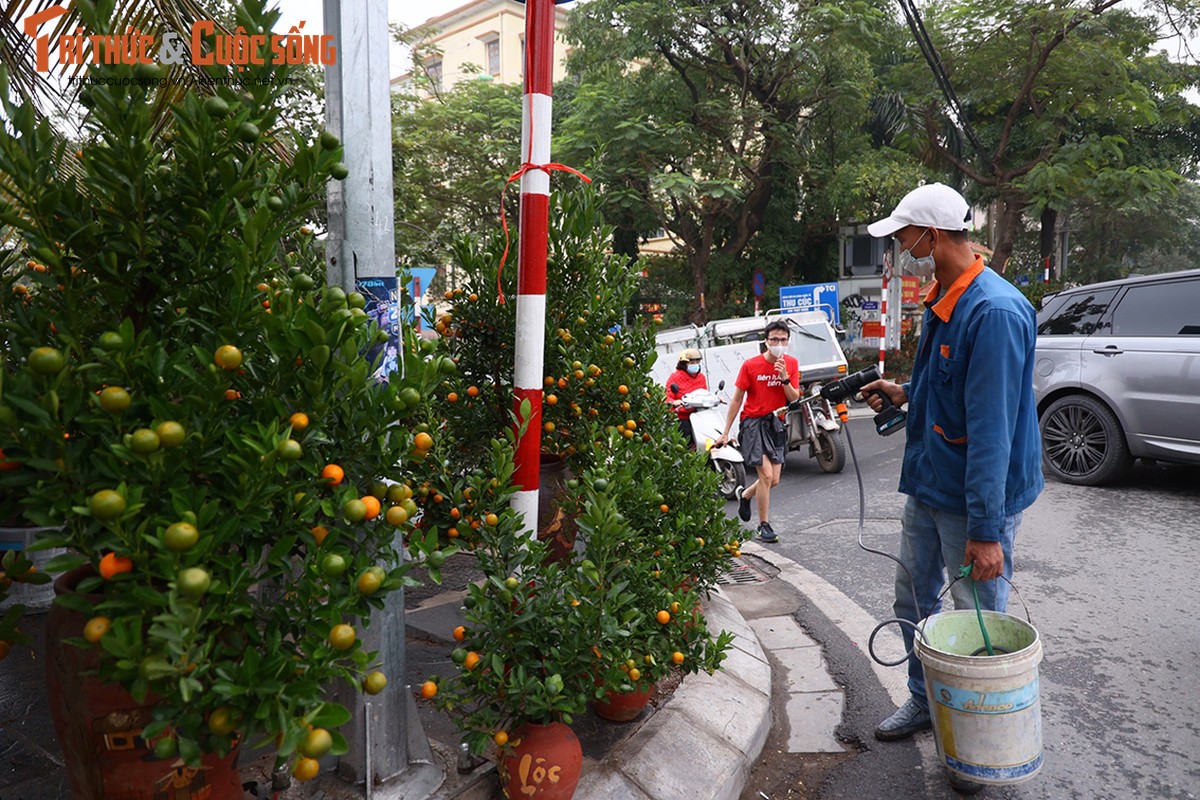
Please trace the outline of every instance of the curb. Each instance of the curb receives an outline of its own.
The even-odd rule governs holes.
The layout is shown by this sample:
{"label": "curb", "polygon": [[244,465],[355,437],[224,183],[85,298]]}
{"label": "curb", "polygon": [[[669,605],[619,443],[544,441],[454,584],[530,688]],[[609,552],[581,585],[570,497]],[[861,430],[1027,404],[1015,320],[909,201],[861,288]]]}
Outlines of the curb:
{"label": "curb", "polygon": [[647,723],[594,768],[583,775],[574,796],[580,800],[601,800],[615,797],[646,800],[737,800],[766,741],[772,723],[770,702],[771,666],[755,633],[730,600],[718,588],[703,605],[710,630],[726,630],[736,636],[721,670],[711,676],[701,672],[686,677],[669,701]]}

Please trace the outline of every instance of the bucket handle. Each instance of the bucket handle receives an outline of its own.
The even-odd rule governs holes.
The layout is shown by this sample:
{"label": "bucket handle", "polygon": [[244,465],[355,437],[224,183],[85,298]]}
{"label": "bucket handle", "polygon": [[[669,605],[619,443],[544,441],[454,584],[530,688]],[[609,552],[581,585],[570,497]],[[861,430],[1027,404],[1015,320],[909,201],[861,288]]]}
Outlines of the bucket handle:
{"label": "bucket handle", "polygon": [[[989,656],[995,654],[994,649],[1006,654],[1008,652],[1001,648],[994,648],[992,644],[983,620],[978,598],[978,594],[973,581],[972,585],[976,613],[978,618],[980,629],[984,642],[984,646],[971,655],[976,655],[986,651]],[[969,577],[972,567],[971,563],[960,567],[959,574],[946,586],[934,604],[935,608],[952,588],[955,583]],[[1010,579],[1003,575],[999,575],[998,578],[1003,579],[1017,596],[1025,611],[1028,623],[1032,626],[1032,619],[1028,605]],[[920,626],[923,641],[928,642],[924,629],[929,617],[927,616],[921,621]]]}
{"label": "bucket handle", "polygon": [[[929,617],[927,616],[918,624],[906,619],[898,618],[889,619],[879,623],[872,631],[868,640],[868,653],[874,661],[882,666],[889,667],[898,666],[908,661],[912,656],[915,649],[915,637],[913,646],[898,659],[893,661],[887,661],[879,657],[874,650],[875,639],[879,632],[886,626],[894,623],[902,627],[908,627],[927,644],[929,640],[924,629]],[[1004,575],[997,576],[1006,582],[1019,599],[1026,614],[1027,621],[1033,625],[1029,607],[1012,581]],[[956,582],[970,574],[955,576],[934,602],[934,608],[938,605]],[[986,639],[986,629],[982,629]]]}

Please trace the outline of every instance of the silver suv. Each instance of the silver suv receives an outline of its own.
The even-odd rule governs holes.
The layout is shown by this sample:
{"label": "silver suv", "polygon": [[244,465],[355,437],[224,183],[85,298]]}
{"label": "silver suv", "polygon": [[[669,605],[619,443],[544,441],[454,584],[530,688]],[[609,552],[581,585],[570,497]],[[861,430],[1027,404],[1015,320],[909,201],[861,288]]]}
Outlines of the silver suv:
{"label": "silver suv", "polygon": [[1096,486],[1124,475],[1135,457],[1200,465],[1200,269],[1094,284],[1065,290],[1044,300],[1038,316],[1037,355],[1034,378],[1046,472],[1062,482]]}

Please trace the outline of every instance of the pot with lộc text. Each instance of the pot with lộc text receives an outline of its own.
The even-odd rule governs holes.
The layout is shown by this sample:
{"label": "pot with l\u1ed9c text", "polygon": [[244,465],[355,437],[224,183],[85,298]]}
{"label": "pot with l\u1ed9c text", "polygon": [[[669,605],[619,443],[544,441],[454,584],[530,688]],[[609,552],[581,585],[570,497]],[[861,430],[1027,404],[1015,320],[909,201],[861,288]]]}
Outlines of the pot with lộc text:
{"label": "pot with l\u1ed9c text", "polygon": [[528,798],[535,800],[570,800],[573,796],[582,772],[582,750],[578,737],[569,726],[561,722],[542,724],[526,722],[514,729],[500,759],[500,777],[507,797],[513,800]]}

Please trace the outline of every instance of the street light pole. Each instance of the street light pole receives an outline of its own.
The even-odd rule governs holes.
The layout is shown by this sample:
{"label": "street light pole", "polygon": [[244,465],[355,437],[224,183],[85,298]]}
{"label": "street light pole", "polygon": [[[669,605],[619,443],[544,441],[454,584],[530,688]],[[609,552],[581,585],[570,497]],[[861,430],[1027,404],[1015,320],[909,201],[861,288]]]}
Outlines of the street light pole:
{"label": "street light pole", "polygon": [[[390,45],[386,3],[324,0],[324,27],[339,49],[334,63],[326,66],[326,127],[340,137],[349,174],[345,180],[328,183],[328,233],[326,241],[326,263],[328,284],[396,305],[397,285],[394,218],[390,77]],[[379,795],[425,798],[442,782],[441,770],[432,764],[432,754],[406,683],[404,599],[402,589],[388,594],[383,611],[373,611],[363,637],[364,650],[377,651],[392,682],[388,690],[367,701],[357,688],[338,687],[338,698],[354,715],[345,732],[349,751],[339,760],[339,774],[349,781],[366,784],[365,794],[371,798],[376,780],[382,783]],[[394,546],[403,558],[404,546],[398,533]],[[398,317],[388,334],[399,337]],[[386,782],[402,775],[404,779],[389,787]]]}

